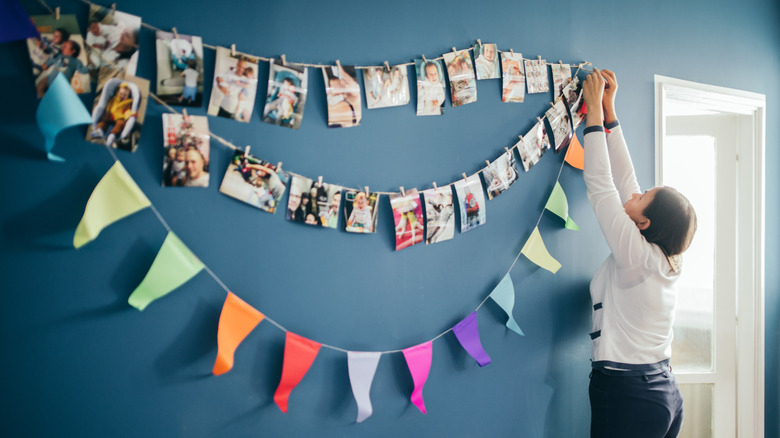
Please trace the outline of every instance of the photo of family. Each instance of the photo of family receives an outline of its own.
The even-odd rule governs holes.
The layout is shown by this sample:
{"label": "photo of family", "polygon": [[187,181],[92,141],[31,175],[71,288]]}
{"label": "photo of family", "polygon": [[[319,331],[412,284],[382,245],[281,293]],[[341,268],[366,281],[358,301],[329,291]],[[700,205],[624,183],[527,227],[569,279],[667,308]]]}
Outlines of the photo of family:
{"label": "photo of family", "polygon": [[294,129],[299,129],[301,125],[307,92],[307,68],[296,64],[289,64],[273,59],[269,62],[270,68],[267,95],[263,112],[262,121],[267,123]]}
{"label": "photo of family", "polygon": [[563,88],[566,86],[571,78],[571,64],[566,64],[559,63],[557,64],[550,64],[551,68],[553,83],[554,99],[557,99],[562,93]]}
{"label": "photo of family", "polygon": [[294,175],[290,184],[286,217],[288,221],[304,223],[308,225],[327,228],[337,228],[341,196],[344,188],[333,184],[321,183],[305,177]]}
{"label": "photo of family", "polygon": [[454,211],[453,196],[451,187],[445,187],[429,189],[422,192],[426,208],[426,244],[432,244],[452,239],[454,235],[455,225],[455,216]]}
{"label": "photo of family", "polygon": [[328,122],[328,127],[350,127],[359,125],[362,118],[362,110],[360,94],[360,87],[357,80],[356,71],[354,66],[341,66],[341,64],[322,68],[327,98]]}
{"label": "photo of family", "polygon": [[478,44],[480,43],[474,45],[473,49],[475,58],[474,62],[476,69],[476,77],[478,80],[489,79],[496,79],[500,77],[498,58],[498,52],[496,44],[491,43],[487,44]]}
{"label": "photo of family", "polygon": [[568,113],[567,106],[563,99],[556,102],[545,114],[552,131],[552,136],[556,153],[567,146],[571,140],[573,131]]}
{"label": "photo of family", "polygon": [[279,207],[289,179],[287,172],[281,171],[278,167],[244,152],[236,150],[233,154],[224,177],[220,186],[220,192],[269,213],[275,213]]}
{"label": "photo of family", "polygon": [[390,201],[393,213],[395,227],[396,245],[396,251],[400,250],[419,243],[423,241],[424,235],[424,230],[422,210],[419,193],[416,189],[406,190],[404,194],[400,193],[390,194]]}
{"label": "photo of family", "polygon": [[88,141],[123,150],[134,152],[137,148],[148,101],[149,91],[149,80],[132,76],[126,76],[122,78],[110,78],[103,84],[101,92],[96,96],[92,112],[92,121],[86,137]]}
{"label": "photo of family", "polygon": [[201,37],[166,32],[162,31],[156,31],[157,75],[157,96],[166,103],[175,105],[200,106],[202,102],[203,86],[203,49]]}
{"label": "photo of family", "polygon": [[366,99],[368,109],[405,105],[409,103],[410,99],[410,95],[407,74],[407,68],[404,64],[388,68],[384,66],[378,66],[363,69],[363,75]]}
{"label": "photo of family", "polygon": [[228,118],[248,123],[253,111],[257,87],[258,59],[237,52],[233,53],[229,48],[217,47],[215,71],[213,84],[207,114],[210,115]]}
{"label": "photo of family", "polygon": [[502,52],[501,55],[503,78],[502,83],[502,102],[524,102],[526,81],[525,77],[523,59],[521,53],[506,52]]}
{"label": "photo of family", "polygon": [[209,187],[209,172],[210,140],[207,117],[166,113],[162,115],[163,125],[164,147],[163,176],[162,187]]}
{"label": "photo of family", "polygon": [[476,81],[470,55],[468,50],[461,50],[443,54],[451,87],[451,92],[452,106],[455,107],[478,101],[477,96]]}
{"label": "photo of family", "polygon": [[487,189],[488,199],[491,200],[509,188],[518,178],[515,155],[509,150],[494,161],[482,172],[485,180],[485,184]]}
{"label": "photo of family", "polygon": [[135,76],[137,67],[138,59],[139,38],[141,25],[141,18],[136,16],[93,4],[91,4],[88,20],[88,26],[85,40],[88,53],[88,65],[90,73],[97,82],[99,91],[104,83],[113,78],[120,78],[126,76]]}
{"label": "photo of family", "polygon": [[39,98],[43,96],[58,75],[63,75],[77,94],[83,94],[91,91],[91,86],[86,53],[83,41],[75,15],[60,15],[58,20],[54,15],[36,15],[30,17],[33,23],[40,34],[40,38],[27,38],[27,44],[35,78],[35,87]]}
{"label": "photo of family", "polygon": [[529,94],[547,92],[549,91],[548,77],[546,60],[524,60],[525,66],[526,81]]}
{"label": "photo of family", "polygon": [[528,132],[516,145],[525,171],[528,172],[530,168],[538,162],[543,154],[551,147],[545,131],[543,123],[537,123]]}
{"label": "photo of family", "polygon": [[416,114],[419,116],[430,115],[440,115],[444,113],[445,95],[445,86],[443,65],[441,60],[432,60],[414,59],[417,82],[417,110]]}
{"label": "photo of family", "polygon": [[584,100],[582,98],[582,90],[578,88],[579,81],[577,77],[574,77],[569,84],[564,87],[563,91],[563,95],[566,99],[569,107],[569,112],[571,117],[573,130],[575,129],[584,121],[587,110],[584,104]]}
{"label": "photo of family", "polygon": [[349,189],[344,192],[344,210],[346,222],[345,227],[346,231],[356,233],[375,233],[377,223],[379,194],[365,191],[360,191]]}

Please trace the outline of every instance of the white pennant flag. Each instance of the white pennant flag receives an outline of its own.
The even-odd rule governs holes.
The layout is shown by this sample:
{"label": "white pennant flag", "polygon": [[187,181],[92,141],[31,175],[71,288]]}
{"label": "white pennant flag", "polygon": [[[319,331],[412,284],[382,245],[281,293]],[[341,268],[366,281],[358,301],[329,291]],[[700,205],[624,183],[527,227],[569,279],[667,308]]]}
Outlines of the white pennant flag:
{"label": "white pennant flag", "polygon": [[378,352],[354,352],[350,351],[348,354],[348,370],[353,393],[357,403],[358,411],[357,422],[359,423],[372,415],[372,407],[369,394],[373,379],[382,353]]}

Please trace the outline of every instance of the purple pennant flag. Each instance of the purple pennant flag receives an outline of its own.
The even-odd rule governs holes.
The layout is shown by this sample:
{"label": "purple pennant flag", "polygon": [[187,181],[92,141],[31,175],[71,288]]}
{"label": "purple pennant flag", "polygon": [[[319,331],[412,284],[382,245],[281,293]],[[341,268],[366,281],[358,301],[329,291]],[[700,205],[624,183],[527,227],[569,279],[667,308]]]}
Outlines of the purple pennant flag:
{"label": "purple pennant flag", "polygon": [[0,43],[21,40],[31,37],[40,37],[39,33],[33,24],[27,13],[18,0],[0,0]]}
{"label": "purple pennant flag", "polygon": [[478,327],[477,312],[475,311],[452,328],[456,337],[465,350],[476,360],[481,368],[491,363],[491,359],[483,347],[480,340]]}

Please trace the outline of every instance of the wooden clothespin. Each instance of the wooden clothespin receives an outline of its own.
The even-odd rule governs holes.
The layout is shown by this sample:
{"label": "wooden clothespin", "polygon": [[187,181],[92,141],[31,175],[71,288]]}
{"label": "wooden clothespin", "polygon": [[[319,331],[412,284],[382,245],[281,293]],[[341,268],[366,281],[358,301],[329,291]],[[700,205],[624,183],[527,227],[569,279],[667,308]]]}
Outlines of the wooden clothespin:
{"label": "wooden clothespin", "polygon": [[58,21],[60,20],[60,7],[56,7],[54,12],[55,20]]}
{"label": "wooden clothespin", "polygon": [[235,51],[236,46],[235,44],[231,44],[231,56],[235,57],[236,55],[236,49]]}
{"label": "wooden clothespin", "polygon": [[562,64],[562,60],[559,60],[559,63],[562,67],[563,62]]}
{"label": "wooden clothespin", "polygon": [[[510,154],[511,153],[509,148],[507,147],[505,147],[505,150],[507,154]],[[523,137],[519,136],[521,140],[523,139],[521,138]]]}
{"label": "wooden clothespin", "polygon": [[538,122],[540,125],[544,123],[543,122],[541,118],[539,117],[536,118]]}
{"label": "wooden clothespin", "polygon": [[318,178],[318,184],[321,188],[323,184],[323,181],[322,183],[323,178],[324,177],[320,176]]}
{"label": "wooden clothespin", "polygon": [[340,60],[337,59],[336,61],[336,65],[339,69],[339,70],[341,69],[341,65]]}
{"label": "wooden clothespin", "polygon": [[488,160],[485,160],[486,164],[488,168],[492,165],[491,164]]}
{"label": "wooden clothespin", "polygon": [[514,54],[514,52],[512,48],[510,48],[510,52],[513,56]]}
{"label": "wooden clothespin", "polygon": [[457,51],[455,47],[453,45],[452,50],[454,53],[457,53]]}
{"label": "wooden clothespin", "polygon": [[478,37],[477,42],[480,48],[482,47],[482,45],[481,38],[480,40]]}
{"label": "wooden clothespin", "polygon": [[189,118],[188,117],[188,116],[186,108],[183,108],[182,110],[182,114],[185,119]]}
{"label": "wooden clothespin", "polygon": [[112,13],[113,14],[117,13],[116,12],[116,3],[112,3],[111,7]]}
{"label": "wooden clothespin", "polygon": [[178,33],[176,27],[172,27],[172,31],[174,38],[174,39],[178,39]]}
{"label": "wooden clothespin", "polygon": [[286,66],[286,56],[287,55],[283,54],[281,56],[282,65],[285,66]]}
{"label": "wooden clothespin", "polygon": [[369,196],[369,186],[365,186],[365,194],[368,199]]}
{"label": "wooden clothespin", "polygon": [[463,172],[462,175],[463,176],[463,180],[467,183],[468,183],[468,178],[465,172]]}
{"label": "wooden clothespin", "polygon": [[432,185],[434,189],[438,189],[437,184],[435,181],[432,183]]}
{"label": "wooden clothespin", "polygon": [[282,166],[283,162],[279,161],[276,167],[276,171],[279,172],[282,170]]}
{"label": "wooden clothespin", "polygon": [[551,107],[553,107],[554,109],[555,105],[553,102],[552,102],[549,102]]}
{"label": "wooden clothespin", "polygon": [[404,196],[406,196],[405,191],[403,186],[400,186],[400,189],[402,196],[406,197]]}
{"label": "wooden clothespin", "polygon": [[248,145],[247,145],[244,150],[244,158],[247,158],[249,156],[249,152],[251,147]]}
{"label": "wooden clothespin", "polygon": [[524,141],[524,140],[522,135],[518,135],[519,138],[521,142]]}
{"label": "wooden clothespin", "polygon": [[422,59],[424,63],[427,63],[428,62],[424,54],[422,54]]}

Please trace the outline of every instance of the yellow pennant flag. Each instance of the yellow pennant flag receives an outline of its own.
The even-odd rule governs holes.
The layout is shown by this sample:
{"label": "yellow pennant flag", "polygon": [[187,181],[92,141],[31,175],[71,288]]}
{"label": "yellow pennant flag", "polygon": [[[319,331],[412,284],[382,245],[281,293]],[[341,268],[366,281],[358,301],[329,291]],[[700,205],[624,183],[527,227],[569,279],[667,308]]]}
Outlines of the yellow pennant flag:
{"label": "yellow pennant flag", "polygon": [[119,161],[116,161],[96,186],[87,203],[84,214],[76,230],[73,241],[74,247],[79,248],[95,239],[104,228],[121,219],[151,205],[151,203]]}
{"label": "yellow pennant flag", "polygon": [[531,235],[523,247],[521,251],[529,260],[541,267],[548,270],[554,274],[560,269],[561,265],[559,262],[550,255],[545,246],[537,226],[535,228]]}
{"label": "yellow pennant flag", "polygon": [[545,206],[545,208],[565,220],[565,228],[577,231],[580,229],[568,215],[568,202],[565,194],[559,182],[557,180],[554,188]]}

